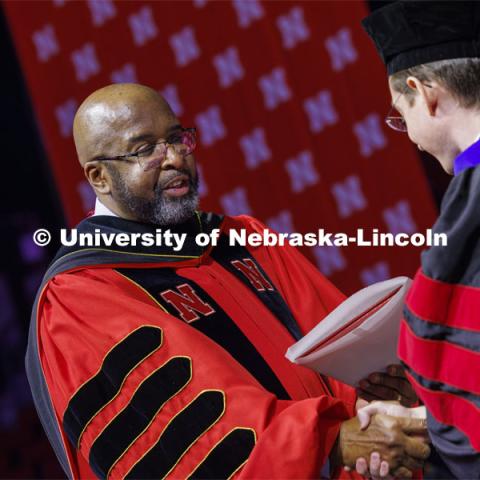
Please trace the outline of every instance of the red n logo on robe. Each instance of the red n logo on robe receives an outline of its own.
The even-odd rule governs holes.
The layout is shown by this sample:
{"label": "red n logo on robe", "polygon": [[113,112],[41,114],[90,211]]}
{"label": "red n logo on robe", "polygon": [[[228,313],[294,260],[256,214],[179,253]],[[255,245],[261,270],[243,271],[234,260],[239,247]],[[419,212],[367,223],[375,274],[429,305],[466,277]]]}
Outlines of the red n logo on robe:
{"label": "red n logo on robe", "polygon": [[244,258],[243,261],[235,260],[230,263],[238,270],[245,275],[252,285],[257,291],[274,290],[272,286],[269,282],[259,270],[258,268],[252,260],[248,258]]}
{"label": "red n logo on robe", "polygon": [[201,300],[201,299],[190,285],[187,284],[177,285],[176,289],[181,293],[178,293],[171,289],[161,292],[160,295],[164,300],[168,302],[177,310],[181,317],[185,322],[190,323],[199,319],[200,315],[207,316],[215,312],[211,305]]}

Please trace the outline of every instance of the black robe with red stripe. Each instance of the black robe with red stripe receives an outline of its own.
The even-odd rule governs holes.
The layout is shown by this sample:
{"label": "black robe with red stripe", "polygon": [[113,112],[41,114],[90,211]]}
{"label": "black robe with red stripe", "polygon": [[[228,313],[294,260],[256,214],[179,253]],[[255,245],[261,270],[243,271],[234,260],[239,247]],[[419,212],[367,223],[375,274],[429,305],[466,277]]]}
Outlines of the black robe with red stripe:
{"label": "black robe with red stripe", "polygon": [[399,356],[406,365],[408,375],[418,394],[427,407],[429,431],[434,445],[453,474],[458,478],[467,479],[480,478],[480,165],[463,171],[452,180],[442,203],[440,216],[434,227],[434,232],[448,234],[448,246],[433,246],[422,254],[422,268],[418,272],[407,298],[399,345]]}
{"label": "black robe with red stripe", "polygon": [[[349,387],[288,362],[284,351],[342,301],[344,296],[292,247],[232,247],[227,244],[227,230],[245,228],[249,233],[262,231],[264,226],[251,217],[224,218],[210,214],[201,214],[176,229],[189,235],[180,253],[166,247],[62,248],[47,273],[34,306],[26,361],[28,376],[37,410],[50,440],[68,476],[75,478],[242,478],[318,478],[338,434],[340,423],[354,414],[355,392]],[[78,225],[79,232],[132,233],[152,233],[156,227],[115,217],[95,216]],[[206,250],[195,244],[193,235],[219,227],[222,232],[218,246]]]}

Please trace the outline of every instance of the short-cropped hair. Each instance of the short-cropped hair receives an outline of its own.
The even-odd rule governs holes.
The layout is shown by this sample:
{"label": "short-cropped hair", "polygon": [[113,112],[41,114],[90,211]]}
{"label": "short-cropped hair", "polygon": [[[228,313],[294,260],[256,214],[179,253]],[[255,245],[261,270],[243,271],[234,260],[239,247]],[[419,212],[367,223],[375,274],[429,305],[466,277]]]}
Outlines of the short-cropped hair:
{"label": "short-cropped hair", "polygon": [[[401,92],[405,90],[406,86],[406,81],[409,76],[415,77],[422,82],[426,82],[434,80],[449,90],[452,94],[458,100],[460,105],[465,108],[480,108],[480,58],[459,58],[455,59],[443,60],[419,65],[397,72],[390,77],[391,84],[394,90]],[[409,88],[406,93],[407,97],[412,97],[415,93]]]}

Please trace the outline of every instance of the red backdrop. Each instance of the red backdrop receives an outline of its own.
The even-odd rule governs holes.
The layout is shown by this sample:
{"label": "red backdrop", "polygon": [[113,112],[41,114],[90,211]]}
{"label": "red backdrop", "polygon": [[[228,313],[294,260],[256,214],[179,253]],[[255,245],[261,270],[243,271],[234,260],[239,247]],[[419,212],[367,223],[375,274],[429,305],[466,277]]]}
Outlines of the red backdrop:
{"label": "red backdrop", "polygon": [[[113,82],[141,82],[162,92],[186,126],[197,126],[200,140],[197,154],[202,178],[201,191],[203,209],[256,216],[280,231],[314,232],[319,228],[348,233],[359,227],[378,228],[382,231],[409,232],[422,231],[433,223],[435,210],[418,158],[406,136],[388,130],[382,121],[389,105],[384,70],[359,22],[369,11],[362,1],[344,2],[262,2],[254,0],[170,2],[92,0],[84,1],[57,0],[28,2],[5,2],[5,9],[33,101],[35,111],[66,214],[71,226],[80,220],[93,205],[94,196],[77,163],[71,133],[72,118],[80,102],[95,89]],[[400,274],[412,274],[419,263],[419,248],[345,248],[323,247],[303,250],[335,284],[349,293],[369,283]]]}

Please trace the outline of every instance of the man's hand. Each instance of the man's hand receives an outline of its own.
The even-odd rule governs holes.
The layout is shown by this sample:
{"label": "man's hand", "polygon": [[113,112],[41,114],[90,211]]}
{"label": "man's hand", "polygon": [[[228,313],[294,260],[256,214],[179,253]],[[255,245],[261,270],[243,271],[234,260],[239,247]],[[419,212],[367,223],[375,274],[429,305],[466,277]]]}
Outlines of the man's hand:
{"label": "man's hand", "polygon": [[425,439],[408,435],[425,435],[426,427],[423,419],[411,418],[398,418],[380,414],[372,417],[369,426],[366,430],[362,430],[358,418],[353,418],[343,423],[341,427],[339,438],[334,458],[337,462],[350,468],[355,468],[358,459],[370,458],[371,453],[378,452],[380,463],[385,462],[389,465],[389,471],[396,475],[402,475],[405,470],[414,470],[422,467],[425,460],[430,455],[430,450]]}
{"label": "man's hand", "polygon": [[399,479],[404,480],[413,478],[413,472],[405,467],[398,468],[395,473],[395,477],[390,475],[388,463],[384,461],[381,461],[379,454],[375,452],[370,455],[370,461],[368,465],[366,460],[362,458],[357,460],[356,467],[356,472],[363,476],[372,480],[388,480]]}
{"label": "man's hand", "polygon": [[369,424],[371,417],[376,414],[381,414],[398,417],[411,418],[417,418],[426,421],[426,408],[422,406],[414,408],[406,408],[402,406],[397,402],[387,402],[375,401],[357,410],[357,414],[362,430],[364,430]]}
{"label": "man's hand", "polygon": [[405,376],[403,367],[400,365],[390,365],[387,369],[387,373],[377,372],[370,374],[367,378],[360,381],[357,392],[359,397],[368,401],[379,400],[394,400],[399,402],[403,405],[409,407],[413,406],[418,400],[413,388]]}
{"label": "man's hand", "polygon": [[[387,415],[408,418],[417,418],[426,421],[426,410],[424,406],[413,408],[406,408],[402,406],[397,402],[385,402],[375,401],[357,410],[357,416],[360,422],[361,429],[364,430],[368,426],[373,415],[380,413]],[[374,480],[391,480],[390,469],[388,462],[381,460],[378,452],[373,452],[370,457],[370,461],[367,465],[367,459],[362,457],[356,460],[356,470],[360,475],[368,477]],[[412,478],[413,472],[408,469],[404,467],[395,471],[398,478]]]}
{"label": "man's hand", "polygon": [[[380,456],[378,452],[373,452],[370,457],[370,461],[368,465],[366,459],[362,458],[356,460],[356,472],[361,475],[367,478],[374,480],[392,480],[393,478],[389,473],[389,466],[387,462],[381,460]],[[407,475],[409,479],[412,473],[409,470]]]}

